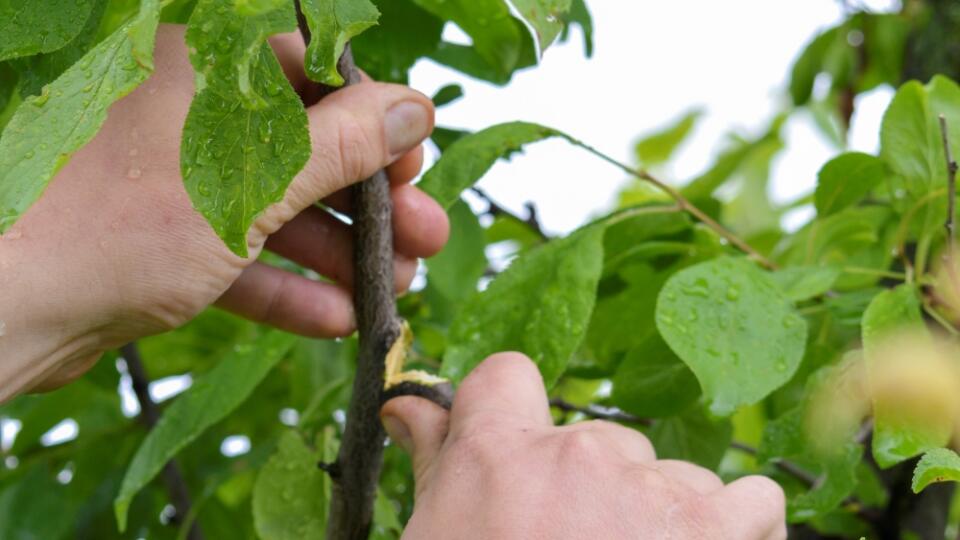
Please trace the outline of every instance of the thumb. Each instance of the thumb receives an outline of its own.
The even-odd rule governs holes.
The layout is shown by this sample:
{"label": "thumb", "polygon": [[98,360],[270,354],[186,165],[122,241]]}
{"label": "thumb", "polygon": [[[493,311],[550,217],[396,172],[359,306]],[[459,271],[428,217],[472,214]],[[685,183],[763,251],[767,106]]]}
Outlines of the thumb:
{"label": "thumb", "polygon": [[411,396],[403,396],[387,401],[381,410],[381,419],[386,430],[391,439],[411,455],[416,483],[416,494],[421,494],[429,481],[429,470],[439,454],[448,432],[449,416],[447,411],[427,399]]}
{"label": "thumb", "polygon": [[432,131],[434,119],[433,103],[423,94],[399,85],[370,82],[364,82],[335,92],[307,109],[313,151],[310,160],[288,189],[286,203],[298,211],[349,185],[365,179],[392,163],[422,142]]}

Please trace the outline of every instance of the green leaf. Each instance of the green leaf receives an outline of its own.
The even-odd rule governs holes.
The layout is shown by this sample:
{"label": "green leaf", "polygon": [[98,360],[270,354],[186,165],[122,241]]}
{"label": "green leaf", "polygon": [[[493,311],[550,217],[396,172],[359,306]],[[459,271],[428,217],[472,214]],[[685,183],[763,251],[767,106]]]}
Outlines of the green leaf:
{"label": "green leaf", "polygon": [[[916,214],[912,219],[913,229],[924,235],[932,234],[941,228],[945,218],[946,208],[945,197],[937,197],[935,192],[945,188],[947,176],[938,116],[943,113],[951,127],[960,124],[960,87],[945,77],[937,76],[925,87],[914,80],[901,86],[884,115],[881,131],[881,156],[895,175],[890,184],[895,202],[904,213],[916,208]],[[960,149],[960,137],[952,137],[950,141],[954,156]]]}
{"label": "green leaf", "polygon": [[380,13],[370,0],[302,0],[301,5],[311,31],[312,38],[307,50],[305,67],[308,77],[315,81],[332,86],[341,86],[344,81],[337,68],[338,62],[348,41],[365,30],[377,24]]}
{"label": "green leaf", "polygon": [[66,2],[59,0],[4,0],[0,5],[0,61],[13,58],[53,52],[65,46],[79,34],[93,9],[95,0],[79,0]]}
{"label": "green leaf", "polygon": [[431,134],[431,139],[441,153],[445,151],[451,145],[458,140],[470,134],[470,132],[464,130],[460,130],[442,127],[436,127]]}
{"label": "green leaf", "polygon": [[624,353],[643,346],[656,335],[655,316],[657,294],[669,276],[669,272],[659,271],[649,264],[640,264],[631,267],[635,277],[626,288],[598,298],[590,322],[584,347],[584,353],[600,373],[611,374]]}
{"label": "green leaf", "polygon": [[430,55],[440,44],[444,22],[415,4],[410,0],[377,0],[374,2],[381,14],[378,25],[373,27],[354,37],[350,42],[356,63],[375,80],[406,84],[408,80],[408,72],[420,58]]}
{"label": "green leaf", "polygon": [[774,281],[783,292],[786,297],[795,302],[807,300],[821,295],[829,291],[841,274],[839,269],[829,266],[800,266],[796,267],[788,267],[774,272],[771,276]]}
{"label": "green leaf", "polygon": [[127,511],[134,496],[155,477],[167,462],[208,428],[224,418],[244,401],[277,363],[284,357],[296,341],[294,336],[276,331],[263,334],[255,343],[237,345],[232,353],[225,356],[214,369],[200,378],[169,407],[141,445],[128,468],[119,493],[114,500],[114,509],[121,533],[126,527]]}
{"label": "green leaf", "polygon": [[459,84],[451,84],[443,87],[435,93],[432,99],[435,107],[441,107],[458,100],[464,96],[463,89]]}
{"label": "green leaf", "polygon": [[912,489],[914,493],[919,493],[932,483],[949,481],[960,482],[960,457],[953,451],[947,448],[936,448],[926,452],[916,465],[912,481]]}
{"label": "green leaf", "polygon": [[[937,391],[931,388],[925,399],[918,396],[917,380],[904,380],[905,388],[898,392],[892,392],[882,387],[875,388],[873,393],[874,429],[872,448],[874,457],[880,467],[887,468],[931,449],[943,446],[948,442],[954,426],[951,414],[929,415],[930,406],[941,406]],[[925,352],[911,349],[907,354],[916,354],[920,358],[900,358],[889,352],[908,331],[920,339],[929,337],[922,316],[918,291],[914,285],[905,284],[893,289],[883,291],[875,297],[863,315],[863,340],[868,369],[875,384],[889,378],[890,370],[904,369],[894,364],[907,361],[917,370],[925,372],[929,369]]]}
{"label": "green leaf", "polygon": [[66,418],[73,418],[77,423],[84,436],[124,424],[126,420],[119,409],[119,397],[114,388],[105,389],[83,379],[55,391],[44,394],[30,395],[23,395],[0,408],[0,415],[20,421],[22,426],[9,450],[14,455],[19,455],[39,445],[42,435]]}
{"label": "green leaf", "polygon": [[31,56],[12,61],[21,75],[20,92],[23,97],[40,94],[43,86],[53,81],[75,63],[94,45],[98,30],[108,2],[107,0],[91,0],[93,5],[89,16],[84,26],[76,37],[65,47],[50,53]]}
{"label": "green leaf", "polygon": [[564,371],[568,362],[582,340],[594,305],[597,285],[601,271],[603,227],[597,224],[580,229],[566,238],[552,241],[523,255],[489,284],[488,288],[465,302],[452,323],[441,374],[459,382],[488,355],[505,350],[513,350],[525,353],[537,363],[548,387],[552,386]]}
{"label": "green leaf", "polygon": [[382,489],[378,489],[374,505],[373,526],[370,537],[371,540],[399,540],[403,532],[403,527],[397,514],[397,510],[391,501],[384,493]]}
{"label": "green leaf", "polygon": [[290,3],[284,2],[277,10],[253,17],[241,17],[236,11],[228,10],[223,14],[214,7],[214,0],[205,0],[197,8],[190,20],[187,35],[188,44],[196,48],[192,60],[204,83],[192,103],[184,128],[181,149],[181,174],[193,204],[232,251],[243,257],[247,256],[247,234],[251,225],[266,208],[282,199],[287,187],[309,158],[311,151],[306,115],[301,101],[291,87],[271,49],[264,42],[270,34],[295,28]]}
{"label": "green leaf", "polygon": [[[275,34],[292,31],[297,28],[293,4],[285,0],[265,0],[257,10],[241,10],[241,6],[236,4],[229,6],[221,0],[201,0],[192,14],[187,28],[186,41],[191,50],[190,59],[198,75],[198,97],[206,94],[207,79],[212,78],[224,83],[230,82],[238,87],[246,108],[265,108],[270,105],[264,102],[264,95],[275,96],[281,92],[275,86],[287,86],[285,76],[280,80],[269,80],[267,88],[256,87],[252,79],[259,64],[269,62],[265,57],[273,57],[272,51],[264,53],[264,45],[268,37]],[[226,95],[220,98],[234,101],[234,92],[225,84],[218,90]]]}
{"label": "green leaf", "polygon": [[[790,264],[802,266],[832,266],[837,268],[852,267],[885,270],[889,267],[894,235],[898,224],[890,208],[883,206],[864,206],[847,208],[827,217],[816,220],[790,239],[790,246],[786,259]],[[845,273],[838,277],[833,286],[842,291],[870,286],[878,281],[878,275],[867,273]]]}
{"label": "green leaf", "polygon": [[573,24],[579,25],[583,33],[583,37],[585,54],[588,58],[592,57],[593,51],[593,23],[591,15],[584,1],[585,0],[572,0],[570,9],[564,17],[565,25],[560,40],[565,41],[569,35],[569,31]]}
{"label": "green leaf", "polygon": [[533,41],[522,22],[513,17],[507,4],[502,0],[413,0],[416,4],[443,20],[452,21],[472,38],[473,46],[467,48],[475,53],[479,60],[499,77],[507,77],[523,63],[525,49],[528,45],[532,45]]}
{"label": "green leaf", "polygon": [[857,203],[871,191],[885,180],[886,172],[884,163],[878,157],[858,152],[847,152],[833,159],[822,167],[818,176],[818,183],[815,194],[815,205],[820,216],[827,216]]}
{"label": "green leaf", "polygon": [[638,214],[631,218],[620,221],[608,227],[604,240],[605,274],[613,271],[623,265],[648,259],[649,247],[654,239],[675,237],[682,232],[690,229],[692,223],[686,213],[670,211],[669,207],[649,205],[636,209]]}
{"label": "green leaf", "polygon": [[54,539],[68,537],[78,504],[70,499],[66,488],[57,482],[55,473],[43,464],[32,467],[19,482],[10,485],[0,492],[0,538],[9,539]]}
{"label": "green leaf", "polygon": [[321,438],[320,452],[310,449],[296,431],[287,431],[281,437],[276,452],[258,474],[253,490],[253,518],[258,536],[264,540],[307,540],[324,538],[327,519],[327,509],[331,489],[329,476],[316,466],[321,461],[325,462],[331,457],[327,451],[333,442],[333,430],[331,426]]}
{"label": "green leaf", "polygon": [[485,246],[484,232],[477,218],[466,203],[459,201],[449,209],[450,229],[450,240],[441,252],[426,260],[429,283],[450,300],[461,300],[473,294],[477,289],[478,282],[486,270],[488,263],[484,250]]}
{"label": "green leaf", "polygon": [[258,331],[254,323],[216,308],[209,308],[185,325],[172,331],[138,340],[138,344],[148,374],[153,380],[189,372],[195,375],[206,371],[236,343],[246,341],[256,336]]}
{"label": "green leaf", "polygon": [[759,450],[758,461],[769,462],[779,459],[786,459],[821,479],[812,487],[790,498],[788,502],[788,521],[793,522],[805,521],[824,514],[834,509],[855,490],[857,483],[857,466],[861,461],[863,451],[859,444],[851,443],[844,444],[825,456],[816,453],[810,449],[803,423],[804,413],[802,408],[798,407],[767,424]]}
{"label": "green leaf", "polygon": [[38,199],[49,181],[68,160],[71,155],[93,138],[105,120],[110,105],[133,90],[153,72],[153,50],[160,6],[158,0],[144,0],[138,16],[86,53],[81,60],[68,69],[39,96],[29,98],[21,104],[0,137],[0,233],[6,231],[32,203]]}
{"label": "green leaf", "polygon": [[513,122],[493,126],[461,138],[449,146],[438,161],[425,174],[418,187],[438,201],[444,208],[448,208],[458,200],[462,192],[480,179],[493,165],[498,159],[510,157],[514,153],[519,151],[527,144],[562,135],[553,129],[535,124],[523,122]]}
{"label": "green leaf", "polygon": [[[1,118],[19,84],[19,76],[16,70],[14,70],[10,62],[0,62],[0,116]],[[0,121],[0,133],[2,133],[4,124]]]}
{"label": "green leaf", "polygon": [[711,470],[716,470],[731,442],[733,429],[729,420],[723,419],[716,420],[709,417],[701,407],[696,406],[681,415],[658,421],[648,433],[651,442],[656,450],[658,459],[672,459],[689,461]]}
{"label": "green leaf", "polygon": [[535,31],[541,51],[545,51],[553,42],[563,29],[563,18],[571,7],[571,0],[512,0],[513,4]]}
{"label": "green leaf", "polygon": [[883,291],[872,300],[863,316],[863,341],[868,360],[879,352],[880,348],[884,346],[884,340],[894,334],[904,331],[925,331],[918,292],[913,285],[904,284],[892,289]]}
{"label": "green leaf", "polygon": [[656,418],[670,416],[681,412],[699,397],[701,392],[695,376],[690,370],[669,348],[658,334],[647,339],[643,345],[629,352],[620,364],[612,379],[613,386],[612,401],[617,407],[643,418]]}
{"label": "green leaf", "polygon": [[790,92],[795,105],[804,105],[811,99],[815,78],[823,69],[824,60],[828,51],[838,41],[840,34],[840,28],[833,28],[820,34],[809,43],[794,64],[791,75]]}
{"label": "green leaf", "polygon": [[665,340],[677,354],[695,373],[715,415],[729,415],[739,406],[756,403],[789,380],[803,357],[806,339],[806,322],[793,310],[792,305],[769,276],[745,259],[723,257],[700,264],[675,274],[659,294],[656,316],[657,326]]}
{"label": "green leaf", "polygon": [[703,116],[703,110],[696,109],[688,112],[676,122],[665,129],[644,137],[636,143],[634,150],[638,161],[645,166],[649,166],[661,164],[669,160],[676,150],[687,138],[693,130],[697,121]]}

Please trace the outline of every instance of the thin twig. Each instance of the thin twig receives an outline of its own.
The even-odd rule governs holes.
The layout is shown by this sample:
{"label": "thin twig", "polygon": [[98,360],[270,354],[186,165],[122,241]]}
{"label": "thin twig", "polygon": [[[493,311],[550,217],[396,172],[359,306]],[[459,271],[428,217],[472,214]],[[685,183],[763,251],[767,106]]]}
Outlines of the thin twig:
{"label": "thin twig", "polygon": [[485,202],[487,203],[488,207],[487,213],[491,216],[504,216],[526,224],[544,241],[549,241],[551,238],[544,230],[540,222],[536,208],[532,203],[528,202],[524,205],[528,213],[528,218],[523,218],[500,205],[494,200],[484,191],[474,186],[471,191]]}
{"label": "thin twig", "polygon": [[[132,381],[132,386],[141,410],[140,417],[141,422],[149,429],[153,429],[160,418],[160,410],[149,394],[149,378],[144,367],[142,359],[136,344],[131,342],[120,349]],[[180,467],[175,460],[171,459],[163,467],[161,476],[175,511],[172,522],[182,524],[191,514],[191,498]],[[198,523],[194,521],[189,525],[188,540],[202,540],[203,536]]]}
{"label": "thin twig", "polygon": [[613,421],[640,425],[648,427],[652,425],[652,420],[638,417],[615,408],[601,407],[596,405],[578,406],[559,398],[552,398],[549,405],[564,412],[573,412],[582,414],[587,417],[594,419]]}
{"label": "thin twig", "polygon": [[[805,483],[808,487],[815,487],[821,482],[820,478],[808,472],[799,466],[787,460],[777,458],[772,460],[772,464],[783,472],[800,480]],[[732,441],[729,447],[752,456],[756,457],[759,453],[757,449],[749,445],[740,442]]]}
{"label": "thin twig", "polygon": [[956,180],[958,169],[958,164],[953,157],[949,139],[949,134],[947,122],[944,115],[940,113],[939,120],[947,171],[947,188],[948,206],[945,227],[947,234],[948,245],[947,249],[948,255],[952,252],[955,239],[955,224]]}
{"label": "thin twig", "polygon": [[603,160],[615,166],[631,176],[649,183],[665,193],[672,199],[685,211],[690,214],[730,243],[765,267],[772,270],[779,268],[776,264],[757,251],[734,233],[719,223],[697,207],[673,187],[658,179],[645,170],[634,168],[622,162],[575,138],[564,136],[573,144],[580,147]]}

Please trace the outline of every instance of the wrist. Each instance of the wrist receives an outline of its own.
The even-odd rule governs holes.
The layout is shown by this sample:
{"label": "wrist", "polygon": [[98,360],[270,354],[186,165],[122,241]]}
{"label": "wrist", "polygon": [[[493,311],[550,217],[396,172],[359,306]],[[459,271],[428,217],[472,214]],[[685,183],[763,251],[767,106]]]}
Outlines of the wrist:
{"label": "wrist", "polygon": [[81,365],[88,365],[102,354],[104,341],[98,329],[106,326],[106,322],[90,316],[98,310],[91,309],[99,294],[87,277],[70,273],[74,268],[64,267],[62,254],[70,249],[52,250],[14,232],[0,237],[0,404],[19,394],[46,386],[50,378]]}

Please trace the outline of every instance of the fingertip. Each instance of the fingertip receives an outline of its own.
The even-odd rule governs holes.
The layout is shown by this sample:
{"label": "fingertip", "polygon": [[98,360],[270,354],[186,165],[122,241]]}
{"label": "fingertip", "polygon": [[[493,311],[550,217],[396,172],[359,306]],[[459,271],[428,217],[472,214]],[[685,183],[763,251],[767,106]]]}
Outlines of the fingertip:
{"label": "fingertip", "polygon": [[728,523],[734,530],[730,531],[729,538],[778,538],[781,531],[785,531],[786,505],[783,489],[774,481],[764,476],[755,475],[743,477],[737,480],[711,495],[722,512],[742,518]]}
{"label": "fingertip", "polygon": [[413,396],[402,396],[388,400],[382,407],[380,414],[381,420],[390,438],[411,455],[419,491],[422,487],[426,469],[440,451],[448,433],[449,415],[446,410],[426,399]]}
{"label": "fingertip", "polygon": [[434,255],[440,251],[449,239],[450,225],[448,215],[437,202],[417,187],[405,184],[394,188],[392,194],[394,210],[395,243],[398,251],[412,257],[426,258]]}
{"label": "fingertip", "polygon": [[424,157],[424,146],[420,144],[402,156],[396,161],[388,166],[387,171],[392,185],[400,185],[408,183],[418,175],[422,168]]}
{"label": "fingertip", "polygon": [[469,419],[477,413],[494,413],[507,417],[540,425],[552,425],[544,382],[537,366],[524,354],[517,352],[502,352],[491,355],[478,365],[464,380],[457,391],[452,410],[452,421],[455,425],[469,423]]}

